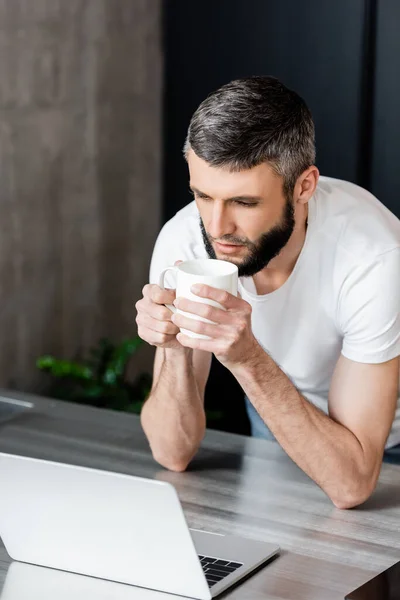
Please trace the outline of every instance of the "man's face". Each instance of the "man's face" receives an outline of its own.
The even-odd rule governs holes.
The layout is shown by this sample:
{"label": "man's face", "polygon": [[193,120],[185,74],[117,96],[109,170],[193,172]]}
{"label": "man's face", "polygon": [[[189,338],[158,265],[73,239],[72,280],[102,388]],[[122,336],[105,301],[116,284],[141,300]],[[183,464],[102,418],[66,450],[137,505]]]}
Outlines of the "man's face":
{"label": "man's face", "polygon": [[188,155],[190,178],[190,186],[193,192],[200,215],[200,225],[205,246],[209,257],[230,261],[238,266],[240,277],[249,277],[259,272],[279,253],[289,240],[295,227],[295,213],[292,200],[285,198],[282,187],[282,179],[265,163],[248,170],[237,172],[231,172],[226,169],[213,167],[198,157],[191,149]]}

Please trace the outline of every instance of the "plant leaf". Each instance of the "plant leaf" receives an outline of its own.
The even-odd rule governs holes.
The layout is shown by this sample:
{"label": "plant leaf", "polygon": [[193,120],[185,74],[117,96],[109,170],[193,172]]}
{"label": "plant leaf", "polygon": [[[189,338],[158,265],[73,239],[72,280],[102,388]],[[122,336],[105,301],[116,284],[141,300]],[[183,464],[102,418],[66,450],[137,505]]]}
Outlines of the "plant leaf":
{"label": "plant leaf", "polygon": [[132,355],[142,343],[141,337],[138,336],[125,340],[118,346],[114,350],[113,354],[106,367],[103,376],[103,382],[109,385],[115,385],[118,379],[123,376],[127,363]]}
{"label": "plant leaf", "polygon": [[36,364],[39,369],[47,371],[55,377],[71,377],[77,379],[90,380],[93,375],[92,370],[86,365],[71,361],[57,359],[49,355],[39,357]]}

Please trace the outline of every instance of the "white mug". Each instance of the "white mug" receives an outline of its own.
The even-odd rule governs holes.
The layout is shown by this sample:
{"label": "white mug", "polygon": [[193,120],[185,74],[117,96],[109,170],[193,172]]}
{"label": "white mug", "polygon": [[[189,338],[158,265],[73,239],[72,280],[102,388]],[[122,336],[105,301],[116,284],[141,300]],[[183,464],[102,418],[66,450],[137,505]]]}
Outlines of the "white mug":
{"label": "white mug", "polygon": [[[183,297],[201,303],[208,304],[221,309],[225,309],[222,305],[215,301],[197,296],[191,292],[191,286],[195,284],[205,284],[211,287],[224,290],[237,297],[238,285],[238,267],[230,262],[216,259],[192,259],[194,260],[185,261],[175,266],[168,267],[161,272],[159,279],[159,287],[165,288],[165,277],[168,271],[172,271],[176,277],[176,297]],[[211,323],[208,319],[177,309],[172,305],[166,305],[171,311],[176,312],[193,319]],[[210,339],[210,337],[181,328],[181,332],[188,336],[195,338]]]}

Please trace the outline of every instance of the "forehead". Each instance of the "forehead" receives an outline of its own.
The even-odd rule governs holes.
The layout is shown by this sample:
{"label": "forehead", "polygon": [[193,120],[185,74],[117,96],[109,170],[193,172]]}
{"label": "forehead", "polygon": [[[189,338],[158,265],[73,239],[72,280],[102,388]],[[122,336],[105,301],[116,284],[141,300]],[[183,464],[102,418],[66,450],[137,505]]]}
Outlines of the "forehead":
{"label": "forehead", "polygon": [[269,164],[263,163],[252,168],[236,172],[230,171],[226,168],[211,166],[207,162],[200,158],[191,149],[187,157],[190,176],[190,185],[195,188],[206,194],[211,198],[227,198],[237,196],[251,195],[263,197],[281,191],[282,187],[282,178],[278,176]]}

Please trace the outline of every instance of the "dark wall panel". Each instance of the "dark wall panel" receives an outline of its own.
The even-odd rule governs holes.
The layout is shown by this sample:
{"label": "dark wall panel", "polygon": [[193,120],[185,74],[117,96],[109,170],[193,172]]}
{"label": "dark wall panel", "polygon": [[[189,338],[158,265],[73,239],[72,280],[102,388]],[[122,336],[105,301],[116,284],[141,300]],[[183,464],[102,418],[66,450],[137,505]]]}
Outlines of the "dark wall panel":
{"label": "dark wall panel", "polygon": [[400,99],[400,0],[380,0],[378,6],[376,40],[376,58],[374,100],[374,106],[372,164],[372,180],[371,191],[400,218]]}
{"label": "dark wall panel", "polygon": [[317,133],[317,163],[322,173],[359,183],[360,164],[358,154],[363,117],[363,61],[365,29],[365,0],[337,0],[333,1],[305,0],[299,2],[292,0],[204,0],[198,1],[168,0],[164,3],[165,67],[165,194],[164,217],[169,218],[190,199],[187,190],[187,169],[180,153],[191,114],[210,91],[235,78],[260,74],[276,76],[303,96],[313,112]]}
{"label": "dark wall panel", "polygon": [[[369,152],[363,133],[366,119],[366,87],[368,74],[362,66],[367,56],[365,44],[370,28],[370,7],[367,0],[301,0],[217,0],[165,0],[164,6],[165,83],[164,95],[164,219],[168,219],[189,201],[187,168],[181,152],[191,115],[206,95],[221,85],[235,78],[253,75],[273,75],[304,97],[314,114],[317,136],[317,163],[322,173],[360,183],[368,161],[363,156]],[[243,433],[249,433],[243,402],[243,393],[235,379],[214,359],[206,391],[206,406],[223,411],[223,420],[210,425]]]}
{"label": "dark wall panel", "polygon": [[[116,341],[135,332],[133,306],[148,278],[148,265],[161,218],[161,95],[162,73],[161,33],[161,0],[68,0],[62,1],[0,0],[0,386],[38,392],[46,381],[34,365],[38,356],[50,353],[68,359],[85,352],[104,335]],[[149,346],[139,353],[133,368],[151,369],[153,349]]]}

